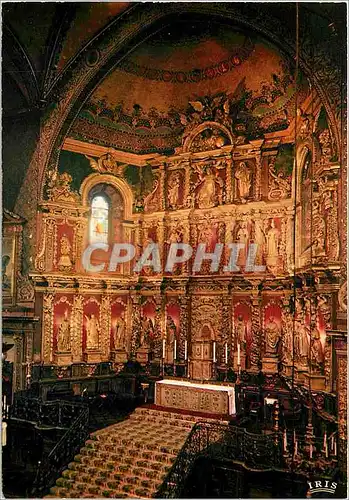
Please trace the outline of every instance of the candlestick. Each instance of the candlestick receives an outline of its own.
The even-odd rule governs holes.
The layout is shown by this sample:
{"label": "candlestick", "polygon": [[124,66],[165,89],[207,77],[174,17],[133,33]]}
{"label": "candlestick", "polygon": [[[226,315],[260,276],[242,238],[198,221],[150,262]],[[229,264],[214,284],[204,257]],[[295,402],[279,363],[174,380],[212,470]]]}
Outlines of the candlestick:
{"label": "candlestick", "polygon": [[163,339],[163,350],[162,354],[163,360],[165,357],[165,347],[166,341],[167,340]]}
{"label": "candlestick", "polygon": [[237,348],[237,362],[238,366],[241,366],[241,358],[240,347],[240,343],[238,343]]}
{"label": "candlestick", "polygon": [[216,343],[214,340],[213,345],[213,362],[216,362]]}
{"label": "candlestick", "polygon": [[185,348],[184,357],[186,361],[187,359],[187,340],[185,340]]}
{"label": "candlestick", "polygon": [[174,341],[174,360],[176,360],[177,343],[176,338]]}
{"label": "candlestick", "polygon": [[287,450],[287,436],[286,429],[284,429],[283,436],[283,447],[285,453]]}
{"label": "candlestick", "polygon": [[327,436],[327,432],[325,431],[324,435],[323,446],[323,450],[325,454],[325,457],[328,458],[328,449]]}
{"label": "candlestick", "polygon": [[225,364],[228,364],[228,345],[226,341],[225,348]]}

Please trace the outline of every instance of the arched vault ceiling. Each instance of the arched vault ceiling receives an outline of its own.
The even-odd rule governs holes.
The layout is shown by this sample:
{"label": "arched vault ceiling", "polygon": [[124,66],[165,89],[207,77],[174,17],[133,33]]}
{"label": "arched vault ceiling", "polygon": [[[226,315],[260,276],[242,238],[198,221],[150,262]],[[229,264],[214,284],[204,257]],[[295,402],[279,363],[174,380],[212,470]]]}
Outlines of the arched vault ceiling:
{"label": "arched vault ceiling", "polygon": [[[251,32],[244,33],[227,24],[197,18],[189,21],[179,21],[165,27],[139,45],[99,84],[83,107],[71,130],[71,137],[140,153],[170,151],[180,144],[181,134],[187,118],[195,109],[195,103],[202,103],[208,99],[215,102],[223,96],[222,106],[213,108],[211,119],[219,120],[219,113],[226,113],[228,102],[236,123],[249,138],[258,138],[267,133],[283,131],[288,128],[294,115],[295,84],[293,62],[287,59],[274,47]],[[307,97],[308,90],[305,80],[301,84],[300,103]]]}

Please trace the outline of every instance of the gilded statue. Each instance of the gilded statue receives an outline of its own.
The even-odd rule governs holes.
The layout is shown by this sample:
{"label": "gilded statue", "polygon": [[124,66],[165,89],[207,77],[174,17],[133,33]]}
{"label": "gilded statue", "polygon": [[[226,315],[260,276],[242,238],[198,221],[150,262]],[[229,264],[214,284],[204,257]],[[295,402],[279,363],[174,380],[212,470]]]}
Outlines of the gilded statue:
{"label": "gilded statue", "polygon": [[309,331],[306,325],[304,324],[302,319],[296,318],[295,323],[295,350],[296,358],[303,364],[307,364],[309,353]]}
{"label": "gilded statue", "polygon": [[98,320],[93,313],[89,318],[86,314],[85,316],[86,322],[86,329],[87,337],[86,341],[87,349],[98,349],[99,345],[100,324]]}
{"label": "gilded statue", "polygon": [[166,341],[169,346],[172,346],[176,337],[177,332],[177,328],[172,317],[168,316],[167,318],[166,327]]}
{"label": "gilded statue", "polygon": [[235,172],[235,178],[237,181],[237,193],[241,200],[241,201],[245,202],[249,196],[251,187],[252,179],[252,174],[250,170],[247,166],[245,162],[241,162]]}
{"label": "gilded statue", "polygon": [[280,329],[278,325],[275,320],[274,316],[270,315],[268,322],[265,327],[265,355],[268,356],[272,355],[273,356],[277,354],[277,350],[279,341],[281,336]]}
{"label": "gilded statue", "polygon": [[234,332],[234,337],[235,343],[234,341],[235,349],[233,350],[237,351],[237,345],[239,344],[242,351],[246,351],[246,329],[247,329],[245,321],[242,315],[240,313],[237,317]]}
{"label": "gilded statue", "polygon": [[276,228],[274,219],[271,219],[270,227],[266,234],[266,251],[267,265],[271,266],[275,266],[277,264],[277,260],[279,255],[279,249],[280,231]]}
{"label": "gilded statue", "polygon": [[85,156],[89,161],[92,169],[100,173],[110,173],[122,177],[124,170],[126,166],[125,164],[118,164],[114,157],[112,152],[108,152],[104,155],[103,155],[96,160],[90,156],[86,155]]}
{"label": "gilded statue", "polygon": [[158,194],[159,180],[155,178],[152,191],[144,198],[144,209],[146,212],[153,211],[157,211],[159,205]]}
{"label": "gilded statue", "polygon": [[126,323],[124,317],[124,312],[121,312],[121,316],[117,318],[114,324],[114,345],[115,349],[126,349]]}
{"label": "gilded statue", "polygon": [[218,170],[215,175],[211,167],[207,167],[205,172],[202,170],[198,170],[199,179],[198,184],[198,190],[196,196],[196,200],[198,208],[211,208],[216,205],[217,191],[216,184],[222,189],[224,184],[222,179],[218,175]]}
{"label": "gilded statue", "polygon": [[149,345],[150,341],[153,336],[154,332],[154,328],[153,323],[151,319],[146,317],[147,316],[143,316],[141,320],[141,326],[139,338],[139,347],[149,347]]}
{"label": "gilded statue", "polygon": [[179,201],[179,193],[181,182],[181,178],[180,174],[177,172],[171,176],[168,183],[168,206],[173,209],[177,208]]}
{"label": "gilded statue", "polygon": [[318,371],[322,372],[324,365],[324,354],[322,344],[320,338],[320,334],[318,328],[316,327],[312,333],[311,338],[312,336],[311,349],[311,360],[312,368]]}
{"label": "gilded statue", "polygon": [[61,323],[59,327],[58,336],[57,346],[59,352],[69,352],[71,349],[71,340],[70,321],[68,315],[68,310],[66,309],[64,313],[64,316]]}
{"label": "gilded statue", "polygon": [[58,268],[61,270],[70,270],[72,267],[72,263],[70,258],[71,250],[71,245],[69,240],[67,236],[63,235],[60,240],[60,251],[61,253],[60,258],[58,262]]}
{"label": "gilded statue", "polygon": [[290,179],[284,178],[284,173],[280,171],[276,174],[274,162],[269,163],[269,178],[270,182],[268,195],[268,199],[271,200],[285,199],[290,195],[291,187]]}

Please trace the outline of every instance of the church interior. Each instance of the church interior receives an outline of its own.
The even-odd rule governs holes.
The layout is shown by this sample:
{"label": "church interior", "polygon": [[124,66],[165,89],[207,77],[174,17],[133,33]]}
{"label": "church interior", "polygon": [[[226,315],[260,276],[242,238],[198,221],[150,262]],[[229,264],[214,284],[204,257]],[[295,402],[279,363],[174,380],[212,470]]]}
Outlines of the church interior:
{"label": "church interior", "polygon": [[12,2],[2,4],[2,182],[2,489],[8,498],[345,498],[347,485],[347,282],[346,3],[134,2]]}

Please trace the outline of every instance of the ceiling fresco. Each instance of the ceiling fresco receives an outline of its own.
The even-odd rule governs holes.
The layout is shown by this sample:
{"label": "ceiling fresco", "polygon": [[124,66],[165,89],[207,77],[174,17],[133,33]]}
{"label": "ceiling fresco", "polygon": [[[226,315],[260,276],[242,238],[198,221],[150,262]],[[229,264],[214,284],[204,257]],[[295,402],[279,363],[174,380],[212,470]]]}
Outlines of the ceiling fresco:
{"label": "ceiling fresco", "polygon": [[[236,135],[243,135],[250,139],[262,137],[266,134],[288,129],[294,115],[294,102],[295,92],[294,69],[275,48],[256,38],[252,38],[221,24],[206,26],[196,22],[180,23],[157,34],[142,44],[107,77],[96,89],[81,111],[69,134],[74,138],[86,141],[92,141],[124,150],[142,153],[171,151],[181,144],[181,136],[188,121],[205,106],[206,116],[201,116],[201,120],[212,120],[224,122],[224,117],[229,116],[232,132]],[[307,97],[307,86],[305,80],[301,84],[300,103]]]}
{"label": "ceiling fresco", "polygon": [[115,17],[124,11],[131,4],[128,2],[102,2],[88,3],[84,2],[78,5],[76,15],[72,23],[62,46],[57,65],[58,70],[61,70],[78,52],[88,41],[102,29]]}

